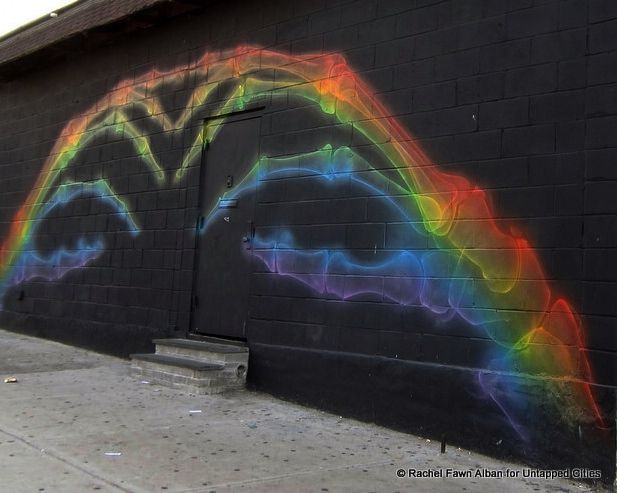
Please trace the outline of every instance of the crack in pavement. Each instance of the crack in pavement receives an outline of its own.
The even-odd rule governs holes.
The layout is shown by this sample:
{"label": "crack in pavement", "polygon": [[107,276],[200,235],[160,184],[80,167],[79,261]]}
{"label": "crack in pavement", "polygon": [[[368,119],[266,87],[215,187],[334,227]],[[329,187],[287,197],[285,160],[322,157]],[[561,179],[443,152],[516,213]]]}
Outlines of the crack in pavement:
{"label": "crack in pavement", "polygon": [[0,427],[0,433],[1,433],[24,445],[41,453],[41,454],[56,460],[67,466],[72,468],[92,478],[118,490],[125,493],[135,493],[139,489],[129,489],[114,482],[64,457],[56,451],[42,447],[31,441],[15,433],[6,430]]}

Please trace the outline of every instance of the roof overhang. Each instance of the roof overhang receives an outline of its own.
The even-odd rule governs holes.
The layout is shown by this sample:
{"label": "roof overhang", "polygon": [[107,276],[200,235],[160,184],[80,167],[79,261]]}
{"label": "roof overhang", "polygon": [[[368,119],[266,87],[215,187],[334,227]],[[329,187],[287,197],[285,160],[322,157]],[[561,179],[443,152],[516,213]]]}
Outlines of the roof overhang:
{"label": "roof overhang", "polygon": [[96,47],[112,42],[129,33],[161,24],[173,17],[201,9],[212,2],[206,0],[82,0],[57,11],[58,17],[44,17],[24,26],[0,39],[0,78],[5,80],[13,78],[21,73],[71,54],[86,52]]}

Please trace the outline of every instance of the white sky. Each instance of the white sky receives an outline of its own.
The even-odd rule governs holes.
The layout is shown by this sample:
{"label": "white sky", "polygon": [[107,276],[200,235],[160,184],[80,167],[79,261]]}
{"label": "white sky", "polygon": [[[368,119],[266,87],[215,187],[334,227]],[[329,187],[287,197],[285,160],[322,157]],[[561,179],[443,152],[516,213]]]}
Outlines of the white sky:
{"label": "white sky", "polygon": [[29,22],[46,15],[61,7],[75,2],[77,0],[0,0],[0,37]]}

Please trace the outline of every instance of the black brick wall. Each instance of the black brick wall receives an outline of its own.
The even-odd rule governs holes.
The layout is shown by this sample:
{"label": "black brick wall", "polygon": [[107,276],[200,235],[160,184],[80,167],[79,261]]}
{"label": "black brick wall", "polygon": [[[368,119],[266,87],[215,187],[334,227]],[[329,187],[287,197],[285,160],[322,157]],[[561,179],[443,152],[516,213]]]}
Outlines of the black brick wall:
{"label": "black brick wall", "polygon": [[[339,52],[442,170],[465,176],[489,195],[498,227],[520,230],[537,252],[550,289],[570,300],[586,330],[585,353],[591,364],[595,383],[610,387],[593,390],[607,418],[605,433],[590,425],[583,443],[551,421],[538,394],[538,419],[527,414],[533,439],[521,440],[491,402],[477,399],[474,369],[483,368],[494,343],[458,319],[442,323],[416,307],[381,302],[381,294],[366,294],[345,302],[258,267],[252,275],[247,336],[252,352],[250,380],[255,386],[290,398],[402,428],[437,435],[447,431],[454,441],[541,463],[575,463],[604,468],[605,479],[615,473],[614,396],[610,390],[617,382],[617,206],[614,198],[617,191],[617,3],[612,0],[433,0],[287,1],[219,2],[202,11],[87,53],[76,53],[0,84],[0,238],[8,238],[15,213],[28,196],[66,121],[100,103],[121,79],[131,80],[152,69],[167,70],[196,62],[204,52],[228,49],[247,43],[289,54]],[[150,348],[150,339],[189,331],[195,241],[193,234],[199,198],[199,159],[181,181],[161,185],[122,134],[109,129],[92,140],[62,175],[63,179],[87,182],[104,178],[130,210],[141,231],[134,236],[115,207],[87,196],[59,206],[43,221],[34,240],[37,250],[50,253],[61,246],[77,249],[80,238],[104,241],[104,253],[55,281],[35,277],[5,291],[1,326],[121,355]],[[305,177],[264,185],[256,194],[255,221],[258,233],[276,232],[283,225],[291,229],[297,241],[310,248],[342,246],[360,259],[394,248],[427,249],[427,243],[411,243],[404,233],[405,224],[366,190],[325,188]],[[311,110],[311,105],[289,97],[285,102],[271,101],[262,112],[261,151],[273,158],[317,150],[331,142],[370,157],[371,147],[357,130]],[[126,117],[151,139],[151,148],[171,177],[200,129],[200,116],[185,132],[161,131],[135,106]],[[177,118],[195,88],[195,78],[188,72],[176,76],[159,92],[165,113]],[[456,420],[434,419],[452,408],[461,410]],[[576,452],[555,454],[551,438]],[[494,446],[496,434],[505,441],[502,449]]]}

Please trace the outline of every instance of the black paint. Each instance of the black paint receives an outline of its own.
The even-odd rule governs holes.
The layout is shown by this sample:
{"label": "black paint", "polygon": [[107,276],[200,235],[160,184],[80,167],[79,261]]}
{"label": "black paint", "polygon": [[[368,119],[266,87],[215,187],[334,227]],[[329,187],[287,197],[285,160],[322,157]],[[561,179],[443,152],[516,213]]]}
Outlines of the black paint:
{"label": "black paint", "polygon": [[[247,42],[294,53],[339,51],[407,128],[430,157],[447,171],[463,174],[488,191],[499,217],[518,227],[538,250],[551,287],[572,301],[586,326],[588,355],[593,367],[600,404],[609,418],[609,430],[563,431],[559,410],[539,408],[529,420],[531,440],[521,442],[493,403],[479,398],[473,372],[484,365],[491,342],[477,337],[461,322],[439,325],[424,313],[367,296],[349,303],[317,296],[290,279],[275,278],[258,265],[247,267],[246,312],[227,307],[226,311],[247,320],[247,333],[219,322],[228,335],[247,338],[252,350],[249,380],[255,387],[290,399],[386,425],[465,446],[543,466],[577,465],[603,468],[605,482],[615,476],[616,305],[615,296],[617,158],[617,9],[613,0],[485,2],[429,1],[270,2],[216,3],[185,17],[159,18],[150,30],[105,35],[106,46],[72,40],[56,48],[66,59],[34,55],[1,68],[0,103],[0,239],[5,237],[16,208],[23,202],[65,122],[98,101],[120,79],[158,67],[164,69],[194,61],[206,50],[232,47]],[[54,283],[34,279],[7,292],[0,320],[2,327],[123,356],[152,349],[151,338],[186,334],[191,328],[191,308],[205,297],[196,291],[195,229],[203,212],[204,187],[200,182],[200,165],[190,168],[182,185],[159,187],[126,142],[111,131],[94,142],[65,173],[67,179],[88,180],[104,175],[119,195],[130,204],[143,231],[134,238],[110,208],[88,198],[57,209],[42,225],[36,245],[44,251],[75,244],[81,234],[100,234],[109,248],[94,262]],[[311,180],[293,179],[262,187],[255,197],[253,221],[258,232],[290,224],[298,241],[311,247],[341,244],[360,256],[372,254],[371,248],[423,248],[407,239],[382,204],[351,187],[328,196]],[[279,157],[314,150],[331,141],[368,152],[361,135],[293,99],[267,102],[261,110],[260,152]],[[173,172],[208,115],[204,109],[185,132],[152,135],[152,147],[169,173]],[[169,87],[162,99],[165,110],[176,116],[185,106],[195,83],[188,76]],[[222,187],[242,176],[233,169],[221,169]],[[135,107],[131,117],[153,133],[142,110]]]}

